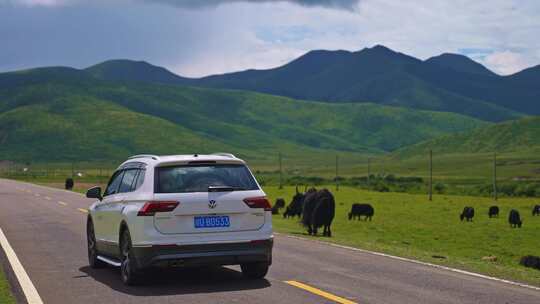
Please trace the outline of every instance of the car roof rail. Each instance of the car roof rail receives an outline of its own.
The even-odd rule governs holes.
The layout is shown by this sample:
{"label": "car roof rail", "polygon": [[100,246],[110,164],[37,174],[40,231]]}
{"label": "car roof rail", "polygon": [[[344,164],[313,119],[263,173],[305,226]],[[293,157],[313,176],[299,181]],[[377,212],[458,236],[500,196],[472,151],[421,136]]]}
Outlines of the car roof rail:
{"label": "car roof rail", "polygon": [[158,160],[159,158],[159,156],[150,154],[138,154],[140,155],[135,155],[128,158],[128,160],[132,159],[141,158],[150,158],[154,160]]}
{"label": "car roof rail", "polygon": [[236,158],[236,156],[230,153],[216,152],[217,153],[213,153],[210,155],[222,156],[230,158]]}

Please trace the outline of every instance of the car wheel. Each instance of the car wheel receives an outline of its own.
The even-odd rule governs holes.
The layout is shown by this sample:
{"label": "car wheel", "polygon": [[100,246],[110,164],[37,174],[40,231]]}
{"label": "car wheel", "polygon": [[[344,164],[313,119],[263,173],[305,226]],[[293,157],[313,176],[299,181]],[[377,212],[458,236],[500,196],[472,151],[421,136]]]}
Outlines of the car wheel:
{"label": "car wheel", "polygon": [[122,282],[126,285],[135,285],[139,283],[139,275],[136,266],[135,259],[133,255],[132,245],[130,236],[129,231],[125,229],[122,234],[121,243],[121,276]]}
{"label": "car wheel", "polygon": [[87,244],[88,254],[89,266],[94,269],[106,267],[106,263],[102,261],[97,258],[98,256],[97,245],[95,235],[93,222],[90,220],[88,220],[87,225]]}
{"label": "car wheel", "polygon": [[259,279],[264,278],[267,273],[269,269],[269,264],[265,262],[259,262],[261,263],[257,263],[241,264],[241,266],[242,274],[246,277],[250,279]]}

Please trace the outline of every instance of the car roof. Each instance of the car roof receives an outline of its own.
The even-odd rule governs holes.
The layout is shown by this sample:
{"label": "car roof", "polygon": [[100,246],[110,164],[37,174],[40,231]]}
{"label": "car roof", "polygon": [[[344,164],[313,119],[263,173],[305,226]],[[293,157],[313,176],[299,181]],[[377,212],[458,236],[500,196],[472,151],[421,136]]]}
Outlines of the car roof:
{"label": "car roof", "polygon": [[163,166],[181,164],[187,164],[195,162],[200,163],[208,162],[245,164],[244,161],[236,157],[232,154],[224,153],[216,153],[212,154],[197,154],[175,155],[162,155],[162,156],[146,154],[132,156],[126,161],[119,166],[123,167],[128,164],[136,162],[137,163],[142,163],[153,166]]}

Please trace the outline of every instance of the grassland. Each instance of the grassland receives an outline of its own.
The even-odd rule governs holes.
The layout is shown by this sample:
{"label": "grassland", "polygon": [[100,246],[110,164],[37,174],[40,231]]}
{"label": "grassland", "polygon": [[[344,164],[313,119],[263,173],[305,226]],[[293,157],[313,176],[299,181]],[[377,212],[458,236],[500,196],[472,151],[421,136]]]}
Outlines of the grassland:
{"label": "grassland", "polygon": [[[487,192],[482,193],[477,191],[480,187],[488,187],[492,184],[493,170],[493,153],[461,153],[440,155],[434,152],[433,159],[433,178],[434,184],[441,183],[445,185],[444,194],[480,195],[489,196]],[[355,153],[340,152],[310,154],[309,158],[300,153],[296,154],[282,153],[283,182],[294,185],[298,179],[318,179],[329,184],[335,176],[336,156],[339,156],[338,176],[345,178],[366,177],[368,170],[368,156]],[[23,163],[0,166],[0,176],[14,178],[39,183],[45,183],[54,182],[61,185],[65,178],[72,175],[72,164],[74,173],[81,172],[85,175],[81,178],[75,177],[76,184],[99,181],[104,184],[120,162],[76,162],[72,163]],[[500,185],[511,183],[522,185],[540,182],[540,159],[537,152],[530,150],[513,152],[504,152],[497,155],[497,178]],[[370,174],[377,175],[415,176],[423,179],[423,183],[415,186],[409,193],[427,193],[427,181],[429,177],[429,161],[428,154],[402,159],[389,155],[370,159]],[[258,179],[266,186],[275,186],[279,184],[279,171],[278,154],[266,153],[265,157],[257,158],[248,157],[243,158],[248,162]],[[30,170],[27,172],[21,171],[26,167]]]}
{"label": "grassland", "polygon": [[[386,193],[370,192],[342,186],[339,191],[333,191],[336,199],[336,216],[332,228],[333,238],[316,237],[317,239],[360,248],[377,251],[490,275],[540,286],[540,271],[526,268],[518,264],[522,256],[530,254],[538,255],[540,248],[538,241],[538,231],[540,231],[540,217],[532,218],[531,211],[533,204],[539,203],[538,199],[526,199],[516,198],[499,200],[496,204],[501,208],[501,214],[499,218],[488,219],[487,210],[494,203],[490,198],[436,195],[431,203],[427,200],[427,196],[401,193]],[[375,207],[375,215],[372,222],[356,221],[347,221],[347,214],[353,202],[369,202]],[[281,215],[275,215],[274,220],[275,231],[310,238],[315,238],[307,235],[296,219],[283,219]],[[276,186],[263,187],[272,200],[282,196],[288,203],[294,192],[294,187],[286,187],[280,191]],[[511,229],[507,221],[507,216],[510,209],[520,210],[524,223],[522,229]],[[475,206],[476,215],[472,223],[460,222],[458,216],[464,206]],[[497,260],[493,262],[481,259],[487,256],[495,256]],[[433,258],[440,255],[445,258]]]}
{"label": "grassland", "polygon": [[9,284],[6,278],[2,268],[0,264],[0,303],[5,304],[15,304],[15,298],[12,296]]}
{"label": "grassland", "polygon": [[[283,154],[283,169],[286,176],[298,175],[305,176],[315,176],[331,178],[335,177],[335,167],[336,155],[339,155],[339,177],[367,176],[368,171],[368,158],[369,160],[369,172],[376,175],[393,174],[401,176],[410,176],[429,177],[429,153],[424,153],[408,158],[399,158],[392,155],[373,156],[365,155],[347,155],[338,152],[331,154],[327,154],[316,159],[299,159],[292,155]],[[433,175],[435,180],[447,182],[460,181],[490,182],[493,174],[493,152],[486,152],[482,153],[473,153],[433,154]],[[497,153],[497,175],[500,180],[508,180],[518,177],[533,179],[540,179],[540,151],[532,150]],[[275,172],[278,168],[277,154],[271,159],[260,161],[247,159],[251,167],[257,170],[267,172]]]}
{"label": "grassland", "polygon": [[430,150],[437,154],[445,154],[494,152],[495,151],[499,152],[532,151],[538,152],[540,148],[540,116],[531,116],[520,119],[509,121],[476,129],[445,135],[413,145],[401,148],[392,153],[395,157],[404,158],[414,157],[418,155],[425,155]]}
{"label": "grassland", "polygon": [[[423,183],[418,185],[411,193],[427,193],[429,176],[429,154],[425,153],[412,157],[403,159],[390,155],[370,158],[368,171],[368,156],[350,156],[339,154],[334,155],[330,154],[318,160],[298,160],[290,158],[285,155],[283,159],[283,180],[287,182],[295,177],[301,177],[307,180],[312,179],[325,179],[328,184],[335,176],[335,156],[339,155],[338,175],[343,178],[366,177],[369,171],[373,175],[383,176],[391,174],[402,177],[419,177],[423,179]],[[433,185],[440,183],[445,186],[444,194],[478,195],[489,196],[487,192],[480,192],[479,189],[490,187],[493,181],[493,153],[469,153],[441,154],[433,153]],[[506,184],[514,184],[523,187],[540,182],[540,164],[539,151],[531,150],[497,153],[497,183],[501,187]],[[250,162],[250,166],[256,170],[258,179],[263,181],[267,185],[278,185],[279,179],[277,157],[271,162]]]}

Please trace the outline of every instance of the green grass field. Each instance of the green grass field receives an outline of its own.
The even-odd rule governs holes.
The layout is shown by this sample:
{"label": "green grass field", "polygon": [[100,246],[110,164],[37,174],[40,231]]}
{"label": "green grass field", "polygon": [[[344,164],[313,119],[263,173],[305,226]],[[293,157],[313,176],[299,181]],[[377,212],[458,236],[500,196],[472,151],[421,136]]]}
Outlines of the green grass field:
{"label": "green grass field", "polygon": [[[536,255],[540,254],[540,243],[538,243],[538,231],[540,231],[540,217],[533,218],[531,214],[532,204],[540,203],[539,199],[502,199],[497,204],[501,209],[500,218],[488,219],[487,210],[493,203],[490,198],[458,196],[435,196],[432,202],[427,201],[427,196],[398,193],[385,193],[371,192],[345,187],[336,192],[333,187],[329,187],[336,197],[336,216],[332,227],[333,238],[317,237],[317,239],[360,248],[377,251],[490,275],[503,278],[520,281],[540,286],[540,271],[526,268],[518,264],[522,256],[530,254]],[[370,202],[376,211],[372,222],[349,221],[346,216],[353,202]],[[283,219],[281,215],[276,215],[273,222],[275,231],[310,238],[299,224],[297,219]],[[294,192],[294,187],[286,187],[281,190],[271,186],[264,188],[273,202],[277,197],[284,197],[288,204]],[[523,227],[519,229],[511,229],[507,221],[508,212],[512,208],[519,210],[523,220]],[[475,206],[476,215],[473,223],[460,222],[459,215],[465,205]],[[487,256],[496,256],[498,261],[492,262],[481,259]],[[433,258],[440,255],[446,258]]]}
{"label": "green grass field", "polygon": [[0,267],[0,303],[5,304],[14,304],[16,303],[14,298],[11,293],[9,284],[6,279],[3,270],[1,266]]}

